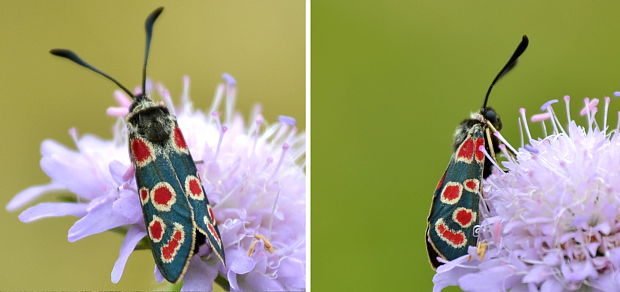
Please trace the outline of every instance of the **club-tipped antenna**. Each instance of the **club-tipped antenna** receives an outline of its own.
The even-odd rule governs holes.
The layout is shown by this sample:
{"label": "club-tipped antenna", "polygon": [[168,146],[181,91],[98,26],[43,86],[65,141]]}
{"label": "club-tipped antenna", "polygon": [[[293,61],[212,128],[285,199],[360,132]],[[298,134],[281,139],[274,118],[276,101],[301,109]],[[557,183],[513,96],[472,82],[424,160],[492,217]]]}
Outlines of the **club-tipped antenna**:
{"label": "club-tipped antenna", "polygon": [[153,26],[156,20],[163,10],[163,7],[159,7],[152,12],[147,18],[145,22],[146,38],[146,43],[144,59],[143,69],[142,92],[142,96],[146,95],[146,71],[152,36]]}
{"label": "club-tipped antenna", "polygon": [[487,91],[485,97],[484,102],[482,108],[486,107],[488,99],[493,88],[496,82],[500,80],[503,76],[512,70],[516,65],[518,59],[526,49],[529,43],[529,38],[525,35],[523,35],[522,39],[515,51],[506,64],[497,75],[492,82]]}
{"label": "club-tipped antenna", "polygon": [[66,49],[53,49],[49,51],[51,54],[68,59],[103,76],[112,81],[130,96],[134,97],[130,90],[129,90],[119,82],[115,79],[103,72],[91,65],[82,60],[79,56],[70,50]]}

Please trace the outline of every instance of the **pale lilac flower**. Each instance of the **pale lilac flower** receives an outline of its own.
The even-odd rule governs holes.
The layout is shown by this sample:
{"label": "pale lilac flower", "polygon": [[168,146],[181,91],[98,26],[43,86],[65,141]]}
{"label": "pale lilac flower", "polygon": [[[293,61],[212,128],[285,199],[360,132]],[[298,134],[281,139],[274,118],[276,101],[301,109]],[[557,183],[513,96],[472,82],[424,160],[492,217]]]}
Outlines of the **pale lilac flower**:
{"label": "pale lilac flower", "polygon": [[[278,123],[267,126],[259,106],[254,107],[248,125],[234,109],[236,82],[232,76],[224,74],[225,83],[218,85],[213,103],[207,113],[193,109],[189,96],[189,78],[185,77],[181,106],[174,107],[169,91],[160,84],[153,86],[149,81],[147,91],[154,87],[176,117],[197,165],[210,201],[213,206],[225,248],[226,262],[225,268],[212,253],[207,245],[203,245],[194,257],[184,278],[183,290],[211,290],[213,281],[219,276],[229,282],[231,290],[305,290],[305,284],[305,135],[298,132],[293,118],[281,116]],[[49,184],[31,187],[17,194],[7,205],[7,210],[15,210],[24,206],[46,193],[57,191],[68,191],[75,194],[75,198],[66,202],[43,202],[27,209],[18,216],[21,221],[29,222],[44,218],[71,215],[79,218],[69,230],[68,240],[72,242],[97,233],[119,228],[127,231],[111,275],[112,283],[120,280],[127,259],[146,234],[132,166],[129,159],[126,130],[123,118],[128,112],[130,99],[118,90],[114,96],[120,106],[108,108],[107,113],[119,118],[114,130],[114,140],[105,140],[89,135],[79,136],[74,128],[70,132],[78,150],[70,149],[52,140],[42,142],[41,168],[52,179]],[[158,281],[164,281],[156,267],[155,276]],[[224,101],[224,115],[217,111]]]}
{"label": "pale lilac flower", "polygon": [[568,123],[565,129],[551,106],[558,100],[549,101],[541,109],[546,113],[534,115],[531,120],[541,124],[545,137],[532,140],[524,109],[521,110],[521,123],[524,127],[528,144],[517,149],[515,159],[507,154],[512,147],[499,135],[504,144],[501,148],[505,154],[504,171],[495,168],[494,173],[484,181],[484,198],[480,210],[482,217],[478,229],[479,242],[486,242],[488,246],[484,258],[480,258],[475,247],[470,247],[469,254],[440,266],[434,278],[434,291],[439,291],[447,286],[457,286],[466,291],[620,291],[620,136],[617,128],[609,129],[607,116],[610,98],[605,98],[602,125],[596,119],[598,99],[586,99],[581,114],[587,118],[587,126],[578,126],[570,117],[570,97],[564,97]]}

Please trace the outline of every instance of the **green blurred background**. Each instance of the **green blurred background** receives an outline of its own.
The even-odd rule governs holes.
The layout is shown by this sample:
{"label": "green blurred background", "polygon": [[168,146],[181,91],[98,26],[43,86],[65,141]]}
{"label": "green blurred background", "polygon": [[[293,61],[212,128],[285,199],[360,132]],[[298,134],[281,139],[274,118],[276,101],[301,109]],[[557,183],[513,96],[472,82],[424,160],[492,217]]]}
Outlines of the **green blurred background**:
{"label": "green blurred background", "polygon": [[[583,96],[602,97],[620,89],[620,36],[619,1],[479,1],[371,1],[313,0],[312,4],[311,61],[312,100],[312,288],[316,291],[431,291],[433,273],[428,264],[425,248],[424,230],[433,191],[450,158],[453,131],[459,122],[481,106],[485,91],[493,78],[515,49],[523,34],[530,36],[530,45],[516,69],[496,86],[489,103],[502,115],[505,136],[516,145],[519,141],[517,122],[518,107],[524,107],[534,114],[543,102],[568,94],[573,96],[573,117]],[[619,107],[616,99],[611,118],[614,128]],[[529,125],[538,133],[540,126]],[[563,112],[561,105],[555,111]]]}
{"label": "green blurred background", "polygon": [[[0,101],[2,129],[0,180],[5,187],[0,198],[0,205],[4,206],[19,191],[31,185],[48,183],[49,179],[39,168],[40,142],[50,137],[74,148],[67,131],[75,126],[81,134],[92,133],[105,138],[111,138],[111,128],[115,120],[105,115],[106,107],[115,104],[112,93],[116,86],[99,76],[65,60],[51,56],[48,52],[50,48],[63,47],[73,49],[88,61],[132,88],[141,82],[141,70],[144,47],[144,21],[147,15],[158,6],[166,7],[155,28],[148,73],[153,80],[163,82],[177,98],[182,90],[182,77],[185,73],[192,78],[191,95],[197,107],[205,108],[210,104],[213,93],[222,73],[227,72],[236,77],[239,85],[238,110],[247,116],[253,104],[262,102],[266,119],[273,122],[280,113],[296,117],[300,128],[305,129],[305,2],[300,0],[222,1],[30,1],[3,1],[0,11]],[[72,217],[42,220],[28,224],[19,223],[16,213],[2,211],[0,215],[0,229],[5,231],[2,237],[3,263],[0,268],[0,290],[146,290],[166,288],[153,280],[153,259],[149,251],[137,252],[130,257],[120,284],[115,285],[110,282],[110,274],[123,238],[113,233],[98,234],[73,243],[67,243],[67,231],[76,219]]]}

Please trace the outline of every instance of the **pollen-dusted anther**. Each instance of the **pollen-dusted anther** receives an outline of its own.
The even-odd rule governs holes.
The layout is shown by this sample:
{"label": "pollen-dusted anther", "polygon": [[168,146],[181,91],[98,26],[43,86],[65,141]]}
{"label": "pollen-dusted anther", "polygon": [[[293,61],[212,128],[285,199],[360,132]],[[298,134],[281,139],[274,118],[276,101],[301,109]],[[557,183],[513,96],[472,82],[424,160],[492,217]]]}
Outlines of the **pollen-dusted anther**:
{"label": "pollen-dusted anther", "polygon": [[[269,240],[264,236],[260,234],[255,234],[254,237],[256,239],[263,242],[265,248],[268,252],[273,254],[275,251],[275,250]],[[248,256],[250,256],[253,254],[255,247],[258,242],[259,241],[254,241],[250,244],[250,248],[248,250]]]}

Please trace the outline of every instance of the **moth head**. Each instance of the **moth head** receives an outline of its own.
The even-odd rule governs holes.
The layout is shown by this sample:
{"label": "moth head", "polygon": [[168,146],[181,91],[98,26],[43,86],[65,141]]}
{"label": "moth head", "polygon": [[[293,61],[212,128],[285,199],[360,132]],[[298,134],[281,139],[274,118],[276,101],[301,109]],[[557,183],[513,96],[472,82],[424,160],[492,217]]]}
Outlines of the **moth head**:
{"label": "moth head", "polygon": [[502,129],[502,123],[499,115],[493,108],[489,107],[485,107],[480,110],[480,114],[483,118],[491,123],[498,131]]}

